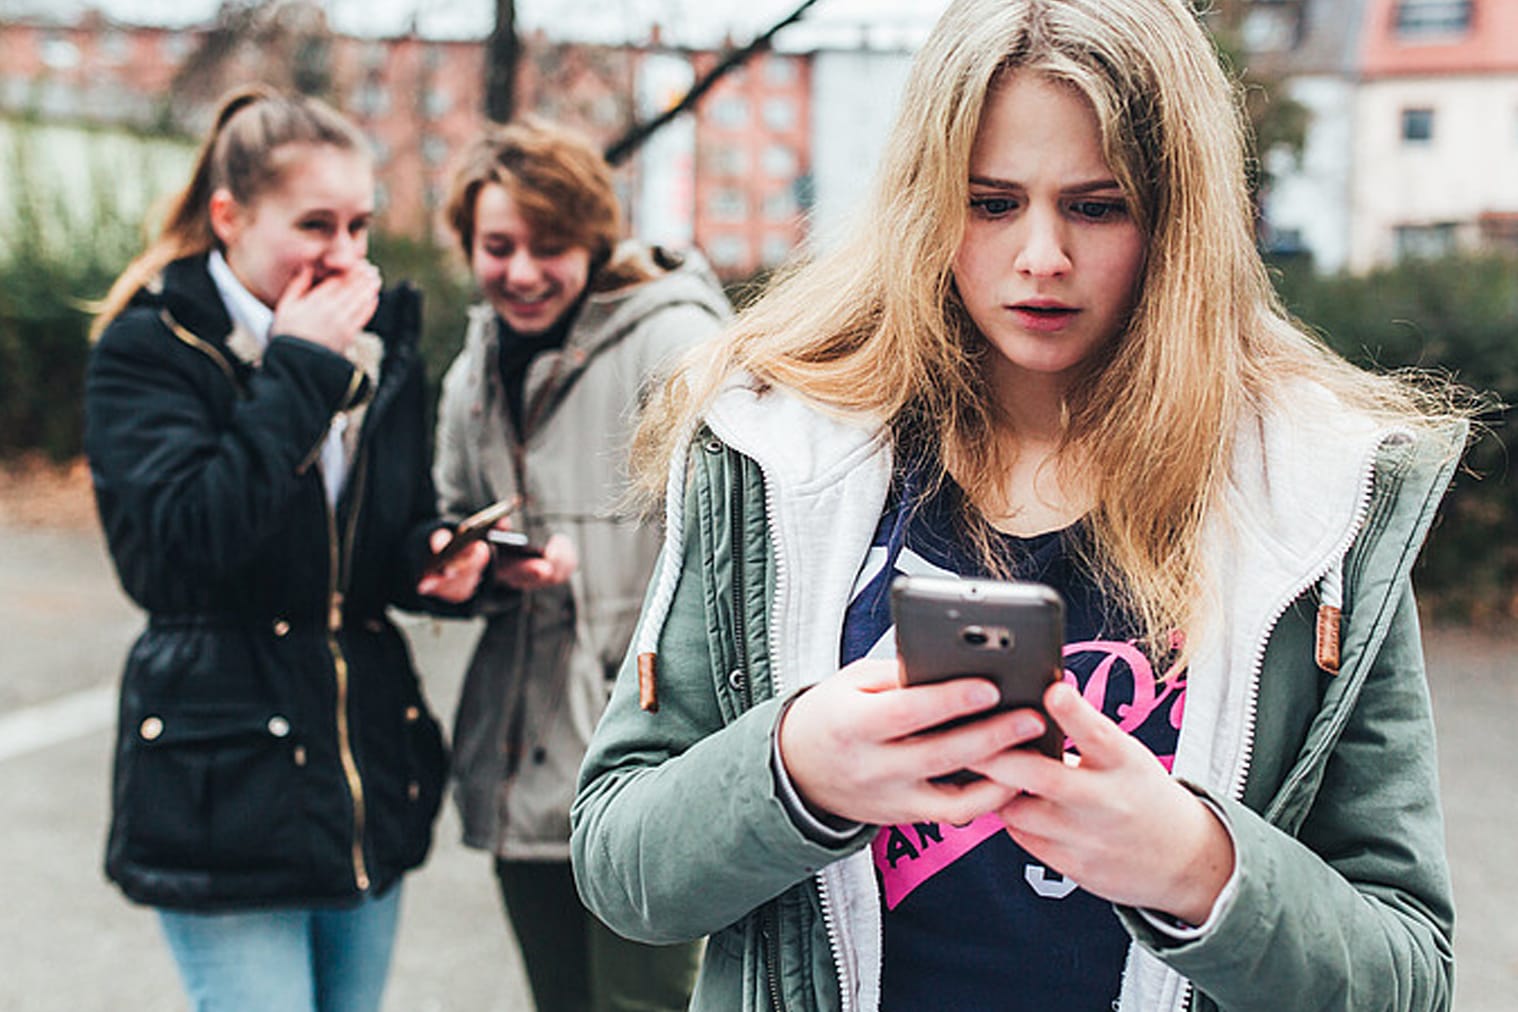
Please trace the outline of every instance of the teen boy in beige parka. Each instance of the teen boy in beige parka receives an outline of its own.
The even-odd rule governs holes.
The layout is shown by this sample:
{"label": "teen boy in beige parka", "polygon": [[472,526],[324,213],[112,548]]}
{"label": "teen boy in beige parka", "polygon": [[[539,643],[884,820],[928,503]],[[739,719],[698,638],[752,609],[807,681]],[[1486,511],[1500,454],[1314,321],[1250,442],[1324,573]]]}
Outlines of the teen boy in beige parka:
{"label": "teen boy in beige parka", "polygon": [[589,139],[554,124],[527,120],[487,131],[466,154],[454,179],[448,215],[487,303],[473,310],[464,348],[444,380],[434,473],[442,512],[459,518],[502,499],[518,503],[508,522],[544,549],[541,558],[500,557],[476,604],[488,620],[467,673],[456,719],[454,778],[466,845],[488,850],[537,1008],[570,1012],[607,1007],[672,1012],[686,1008],[700,945],[649,947],[617,936],[587,912],[576,895],[568,861],[568,812],[578,767],[630,637],[657,548],[656,527],[622,507],[624,463],[641,402],[683,351],[713,335],[730,312],[726,299],[703,261],[624,240],[610,169]]}
{"label": "teen boy in beige parka", "polygon": [[729,309],[705,263],[693,255],[678,263],[664,253],[624,244],[618,256],[660,257],[660,276],[635,287],[588,295],[561,351],[542,354],[527,369],[525,433],[516,433],[504,412],[497,368],[499,321],[488,304],[473,308],[463,350],[446,375],[439,410],[435,478],[442,512],[459,518],[494,501],[520,496],[523,504],[511,521],[540,545],[554,532],[573,542],[581,562],[566,584],[524,594],[498,584],[485,591],[479,608],[489,619],[466,676],[454,736],[455,789],[467,845],[535,861],[568,859],[568,809],[579,764],[633,630],[658,547],[658,530],[618,509],[625,455],[640,394],[681,351],[713,334]]}

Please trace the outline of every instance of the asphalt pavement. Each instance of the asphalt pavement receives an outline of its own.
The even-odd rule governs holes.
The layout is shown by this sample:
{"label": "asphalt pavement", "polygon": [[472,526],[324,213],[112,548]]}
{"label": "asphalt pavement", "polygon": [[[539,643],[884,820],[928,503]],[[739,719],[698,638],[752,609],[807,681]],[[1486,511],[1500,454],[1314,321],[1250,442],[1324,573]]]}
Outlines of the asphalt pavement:
{"label": "asphalt pavement", "polygon": [[[186,1006],[153,914],[124,900],[101,873],[116,681],[127,648],[143,621],[116,585],[97,532],[0,527],[0,859],[6,899],[0,911],[0,1012],[117,1012],[122,1009],[179,1012]],[[1439,749],[1458,908],[1456,1012],[1509,1012],[1518,1006],[1518,850],[1518,752],[1511,743],[1518,703],[1518,634],[1502,636],[1436,628],[1425,633],[1439,732]],[[461,847],[457,819],[446,804],[431,860],[409,880],[385,1012],[532,1012],[521,969],[497,897],[487,856]],[[476,627],[469,623],[403,618],[434,709],[448,721]]]}

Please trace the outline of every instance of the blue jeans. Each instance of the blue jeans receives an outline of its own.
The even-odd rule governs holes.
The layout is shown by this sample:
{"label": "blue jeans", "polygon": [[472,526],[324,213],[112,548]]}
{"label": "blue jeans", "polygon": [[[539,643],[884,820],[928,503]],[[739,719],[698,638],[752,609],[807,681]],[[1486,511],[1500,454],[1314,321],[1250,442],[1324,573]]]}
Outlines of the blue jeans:
{"label": "blue jeans", "polygon": [[378,1012],[390,963],[400,904],[401,885],[397,883],[382,897],[366,899],[360,906],[344,909],[290,908],[211,914],[159,910],[160,921],[188,994],[192,1012]]}

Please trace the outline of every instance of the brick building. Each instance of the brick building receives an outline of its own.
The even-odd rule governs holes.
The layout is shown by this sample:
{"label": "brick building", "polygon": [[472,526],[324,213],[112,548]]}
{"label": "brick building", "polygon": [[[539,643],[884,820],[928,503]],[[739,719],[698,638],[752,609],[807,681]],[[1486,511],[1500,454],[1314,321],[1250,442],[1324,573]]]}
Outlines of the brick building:
{"label": "brick building", "polygon": [[[479,41],[428,39],[413,34],[387,38],[362,38],[331,33],[317,8],[281,6],[270,21],[245,24],[236,36],[215,25],[175,29],[119,24],[92,12],[68,24],[34,18],[0,23],[0,111],[58,121],[199,133],[220,94],[238,84],[262,79],[281,87],[311,86],[351,116],[370,137],[376,158],[380,225],[393,233],[440,236],[437,219],[454,155],[483,125],[484,45]],[[723,277],[740,278],[784,260],[802,240],[810,195],[810,57],[763,52],[709,91],[698,110],[669,129],[686,133],[693,156],[681,164],[686,205],[672,213],[686,224],[681,238],[707,251]],[[522,39],[517,108],[576,126],[606,145],[633,122],[640,79],[655,60],[687,64],[692,79],[718,61],[717,53],[665,48],[655,38],[645,45],[611,46],[558,42],[536,32]],[[663,196],[652,192],[648,148],[618,170],[617,180],[635,232]]]}

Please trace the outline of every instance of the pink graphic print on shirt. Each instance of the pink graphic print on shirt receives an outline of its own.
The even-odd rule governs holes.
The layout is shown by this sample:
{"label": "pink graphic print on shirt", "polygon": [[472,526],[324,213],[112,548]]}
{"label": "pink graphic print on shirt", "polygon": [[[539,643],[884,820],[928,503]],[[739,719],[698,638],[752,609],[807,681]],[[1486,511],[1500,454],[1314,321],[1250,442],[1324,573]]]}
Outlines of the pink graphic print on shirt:
{"label": "pink graphic print on shirt", "polygon": [[[1185,674],[1161,683],[1148,658],[1134,643],[1099,640],[1066,644],[1062,654],[1066,658],[1065,681],[1079,688],[1078,680],[1068,665],[1070,657],[1094,653],[1101,657],[1092,669],[1082,694],[1089,703],[1112,718],[1124,732],[1132,734],[1168,704],[1168,711],[1160,716],[1167,726],[1162,733],[1171,746],[1156,758],[1169,772],[1174,764],[1174,745],[1184,714]],[[882,827],[872,842],[872,856],[882,880],[887,909],[894,909],[907,895],[1005,827],[996,813],[986,813],[963,827],[930,822]],[[1126,701],[1108,700],[1113,672],[1120,663],[1132,673],[1132,698]]]}

